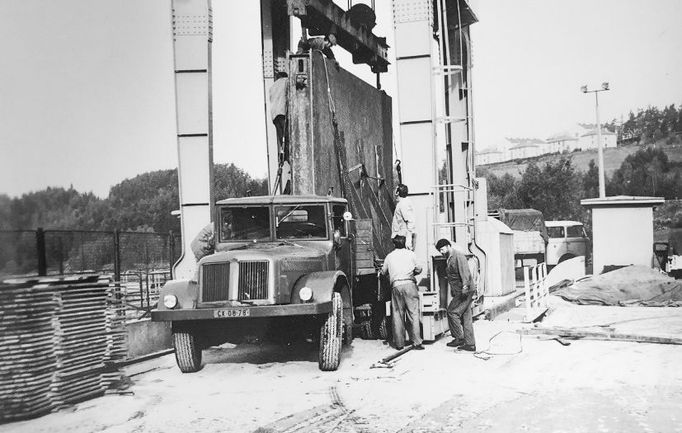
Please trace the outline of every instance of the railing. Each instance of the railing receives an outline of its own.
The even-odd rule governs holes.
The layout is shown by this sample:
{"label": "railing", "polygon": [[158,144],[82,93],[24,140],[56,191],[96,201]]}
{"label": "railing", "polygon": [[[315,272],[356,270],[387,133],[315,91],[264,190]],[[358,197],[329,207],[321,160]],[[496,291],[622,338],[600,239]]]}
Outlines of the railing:
{"label": "railing", "polygon": [[163,270],[153,270],[148,272],[143,270],[132,271],[128,271],[122,274],[119,282],[125,303],[125,314],[127,320],[136,320],[150,317],[151,310],[157,307],[160,290],[165,283],[170,279],[170,270],[165,269]]}
{"label": "railing", "polygon": [[120,281],[124,272],[144,270],[148,273],[158,269],[171,269],[180,254],[180,248],[175,248],[180,239],[172,233],[165,234],[142,232],[62,230],[45,230],[39,228],[35,230],[0,230],[0,279],[17,277],[66,275],[88,273],[112,273],[115,281]]}
{"label": "railing", "polygon": [[524,302],[525,306],[524,321],[529,322],[535,320],[538,316],[546,311],[547,307],[547,297],[549,293],[546,279],[547,275],[547,268],[545,263],[541,263],[532,267],[523,266],[524,278],[524,287],[525,297]]}
{"label": "railing", "polygon": [[175,261],[179,258],[180,248],[174,247],[179,240],[173,233],[164,234],[145,232],[57,230],[45,230],[39,228],[35,230],[18,230],[8,231],[0,230],[0,281],[17,278],[90,274],[107,275],[121,290],[121,295],[125,303],[126,319],[131,320],[149,317],[150,311],[158,304],[159,290],[166,281],[172,278],[170,269]]}

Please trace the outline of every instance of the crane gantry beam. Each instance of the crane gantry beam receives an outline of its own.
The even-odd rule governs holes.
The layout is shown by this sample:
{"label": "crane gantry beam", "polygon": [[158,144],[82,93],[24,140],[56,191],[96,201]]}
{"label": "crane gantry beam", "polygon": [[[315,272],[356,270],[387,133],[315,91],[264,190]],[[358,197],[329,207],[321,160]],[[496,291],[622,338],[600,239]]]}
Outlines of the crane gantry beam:
{"label": "crane gantry beam", "polygon": [[288,14],[299,18],[311,35],[321,35],[332,33],[336,35],[338,45],[352,54],[354,64],[367,63],[375,73],[386,72],[389,64],[388,57],[388,46],[385,38],[374,35],[367,27],[356,23],[351,20],[349,14],[330,0],[287,0]]}

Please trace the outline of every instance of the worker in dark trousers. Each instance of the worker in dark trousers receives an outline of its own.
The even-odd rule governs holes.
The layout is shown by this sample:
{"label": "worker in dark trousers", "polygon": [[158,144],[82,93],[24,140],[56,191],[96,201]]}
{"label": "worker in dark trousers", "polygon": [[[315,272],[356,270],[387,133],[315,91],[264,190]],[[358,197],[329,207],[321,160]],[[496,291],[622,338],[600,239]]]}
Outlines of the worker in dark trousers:
{"label": "worker in dark trousers", "polygon": [[420,334],[419,305],[419,297],[415,275],[421,273],[422,269],[417,263],[416,255],[405,247],[406,236],[396,235],[393,239],[395,250],[388,254],[385,259],[381,271],[383,275],[389,274],[392,291],[392,313],[394,346],[399,350],[405,346],[405,321],[408,325],[407,330],[415,350],[423,350],[422,341]]}
{"label": "worker in dark trousers", "polygon": [[452,246],[448,239],[440,239],[435,246],[442,255],[447,258],[446,273],[452,299],[447,308],[447,314],[449,327],[453,340],[446,345],[450,347],[455,347],[459,350],[476,351],[471,307],[475,294],[475,287],[473,287],[473,281],[465,254]]}
{"label": "worker in dark trousers", "polygon": [[288,150],[286,140],[286,128],[288,81],[287,79],[288,75],[286,72],[280,71],[275,74],[275,80],[269,91],[270,111],[272,121],[276,129],[276,135],[278,147],[279,159],[280,165],[283,161],[288,160]]}

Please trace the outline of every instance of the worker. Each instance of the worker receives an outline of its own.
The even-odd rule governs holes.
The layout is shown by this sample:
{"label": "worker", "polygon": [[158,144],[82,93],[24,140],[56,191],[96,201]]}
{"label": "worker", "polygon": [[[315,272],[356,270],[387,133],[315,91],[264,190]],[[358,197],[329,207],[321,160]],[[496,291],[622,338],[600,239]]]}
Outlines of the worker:
{"label": "worker", "polygon": [[400,184],[396,187],[395,194],[397,202],[394,213],[392,223],[392,231],[391,238],[401,233],[406,233],[406,249],[413,251],[416,244],[415,220],[414,211],[411,201],[408,197],[408,185]]}
{"label": "worker", "polygon": [[464,253],[451,245],[447,239],[439,239],[435,245],[436,249],[447,259],[446,268],[446,273],[452,299],[447,308],[447,314],[449,327],[453,340],[446,344],[450,347],[455,347],[459,350],[476,351],[472,317],[471,305],[475,295],[475,288],[467,259]]}
{"label": "worker", "polygon": [[280,71],[276,73],[275,80],[269,91],[270,113],[273,123],[276,129],[276,133],[280,164],[284,161],[288,159],[288,149],[286,145],[286,126],[287,104],[288,87],[287,72]]}
{"label": "worker", "polygon": [[393,239],[395,249],[386,256],[381,271],[382,275],[388,274],[392,290],[392,298],[391,302],[392,308],[393,336],[395,348],[401,350],[405,344],[405,327],[406,318],[408,325],[407,330],[415,350],[423,350],[422,340],[420,336],[420,325],[418,308],[419,304],[419,297],[415,275],[421,273],[422,269],[417,263],[416,255],[405,248],[405,235],[396,235]]}
{"label": "worker", "polygon": [[337,44],[336,37],[334,34],[330,33],[324,37],[317,37],[305,39],[301,38],[299,42],[297,54],[307,53],[311,50],[317,50],[322,52],[328,59],[336,60],[333,51],[330,49]]}
{"label": "worker", "polygon": [[215,232],[213,223],[210,223],[201,230],[192,241],[190,245],[197,262],[203,257],[214,253],[215,249]]}

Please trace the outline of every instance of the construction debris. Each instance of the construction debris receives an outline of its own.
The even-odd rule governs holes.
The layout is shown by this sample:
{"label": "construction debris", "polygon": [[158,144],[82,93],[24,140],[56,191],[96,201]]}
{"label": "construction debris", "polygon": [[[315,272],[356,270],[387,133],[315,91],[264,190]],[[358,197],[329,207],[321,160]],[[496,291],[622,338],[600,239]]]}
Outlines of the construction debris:
{"label": "construction debris", "polygon": [[[571,339],[605,340],[616,341],[626,341],[644,343],[667,344],[682,345],[682,338],[672,338],[620,333],[608,328],[596,328],[587,329],[554,327],[534,327],[536,328],[520,329],[516,332],[527,335],[557,336],[562,338]],[[556,340],[565,345],[561,341]]]}
{"label": "construction debris", "polygon": [[394,360],[399,357],[403,355],[413,349],[414,347],[413,345],[409,345],[386,357],[385,357],[376,363],[372,364],[369,368],[392,368],[394,364]]}
{"label": "construction debris", "polygon": [[97,275],[81,275],[68,277],[9,280],[0,284],[0,391],[0,422],[36,416],[95,395],[101,395],[113,384],[121,382],[122,374],[111,367],[109,363],[124,359],[126,355],[124,316],[120,293],[110,280]]}

